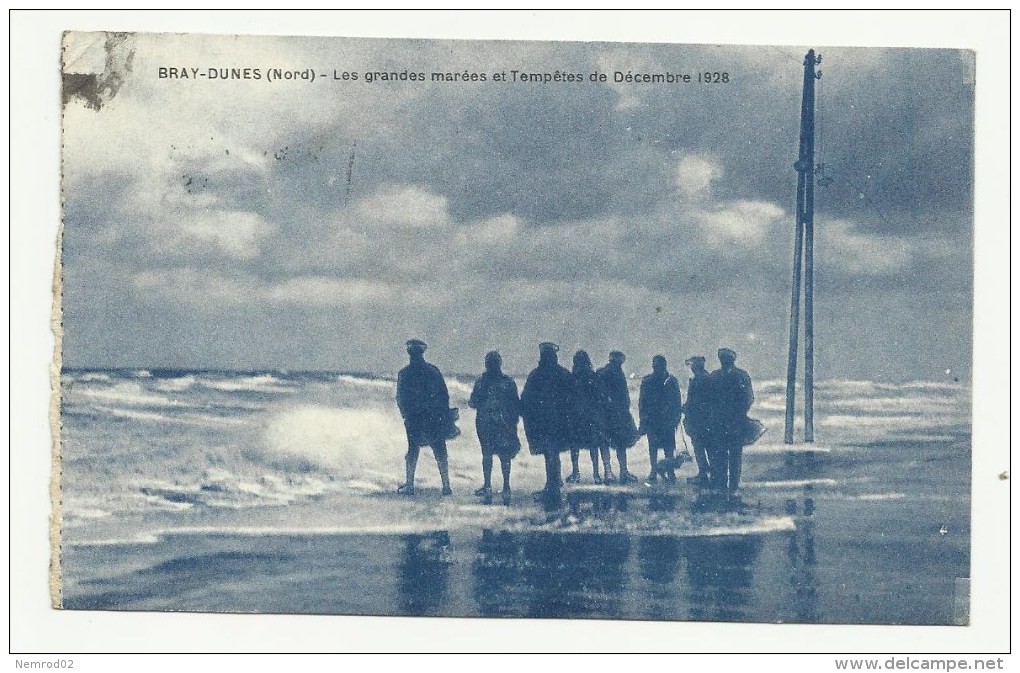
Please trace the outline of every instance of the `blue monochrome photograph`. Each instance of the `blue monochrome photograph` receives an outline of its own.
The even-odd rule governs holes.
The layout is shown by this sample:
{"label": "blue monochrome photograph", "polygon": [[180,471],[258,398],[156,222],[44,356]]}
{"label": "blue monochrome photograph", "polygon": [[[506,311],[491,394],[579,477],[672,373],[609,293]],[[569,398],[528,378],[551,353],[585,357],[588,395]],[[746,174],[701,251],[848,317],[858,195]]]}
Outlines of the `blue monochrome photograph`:
{"label": "blue monochrome photograph", "polygon": [[62,44],[62,222],[56,314],[61,328],[54,393],[59,403],[52,546],[54,607],[70,610],[961,626],[970,623],[975,54],[950,49],[444,40],[66,32]]}

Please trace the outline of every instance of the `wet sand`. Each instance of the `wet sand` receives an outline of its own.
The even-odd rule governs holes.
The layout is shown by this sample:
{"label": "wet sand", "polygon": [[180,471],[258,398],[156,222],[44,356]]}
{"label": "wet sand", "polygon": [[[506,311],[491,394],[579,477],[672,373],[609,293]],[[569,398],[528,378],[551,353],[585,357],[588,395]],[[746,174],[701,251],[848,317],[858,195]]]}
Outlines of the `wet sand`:
{"label": "wet sand", "polygon": [[[179,532],[161,536],[153,542],[65,546],[64,607],[74,609],[511,617],[593,618],[695,621],[879,624],[958,624],[967,622],[966,580],[970,568],[969,445],[956,438],[926,442],[892,441],[837,449],[820,456],[747,456],[744,500],[766,515],[791,516],[794,529],[743,535],[676,535],[508,529],[474,525],[414,533],[299,533]],[[638,516],[652,503],[642,498],[629,505],[629,515]],[[675,516],[690,517],[686,503],[680,502]],[[424,491],[422,499],[439,497]]]}

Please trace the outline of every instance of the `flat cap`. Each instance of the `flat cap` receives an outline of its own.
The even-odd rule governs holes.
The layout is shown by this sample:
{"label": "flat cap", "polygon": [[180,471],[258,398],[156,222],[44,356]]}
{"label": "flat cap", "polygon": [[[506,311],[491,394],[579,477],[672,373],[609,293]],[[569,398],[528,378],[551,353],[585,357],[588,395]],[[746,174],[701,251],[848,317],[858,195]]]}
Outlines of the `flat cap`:
{"label": "flat cap", "polygon": [[703,364],[706,362],[706,358],[704,356],[696,355],[697,356],[692,356],[685,360],[685,364],[689,366],[695,363],[699,363]]}
{"label": "flat cap", "polygon": [[406,342],[406,346],[408,350],[418,350],[422,351],[426,350],[427,346],[425,342],[421,340],[416,338],[412,338]]}
{"label": "flat cap", "polygon": [[558,352],[559,346],[552,342],[543,342],[539,344],[539,351],[545,351]]}
{"label": "flat cap", "polygon": [[727,348],[720,348],[718,351],[718,357],[723,358],[736,359],[737,355],[736,352],[731,349]]}

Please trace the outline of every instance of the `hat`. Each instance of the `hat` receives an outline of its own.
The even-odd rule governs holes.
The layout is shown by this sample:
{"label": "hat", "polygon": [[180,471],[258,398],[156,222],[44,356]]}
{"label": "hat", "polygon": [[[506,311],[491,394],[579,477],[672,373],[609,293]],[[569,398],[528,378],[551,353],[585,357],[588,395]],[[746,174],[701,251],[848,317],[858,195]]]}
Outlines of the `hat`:
{"label": "hat", "polygon": [[696,355],[697,356],[692,356],[685,360],[685,364],[689,366],[695,363],[699,363],[703,365],[706,361],[706,358],[704,356]]}
{"label": "hat", "polygon": [[543,342],[539,344],[539,351],[545,351],[558,352],[559,348],[557,344],[550,342]]}
{"label": "hat", "polygon": [[623,352],[614,350],[609,353],[610,359],[621,359],[621,360],[625,359],[625,355]]}
{"label": "hat", "polygon": [[406,341],[406,346],[408,350],[415,350],[424,352],[427,348],[427,344],[423,341],[419,339],[414,338]]}
{"label": "hat", "polygon": [[720,348],[718,351],[718,358],[727,358],[735,360],[737,356],[736,352],[728,348]]}

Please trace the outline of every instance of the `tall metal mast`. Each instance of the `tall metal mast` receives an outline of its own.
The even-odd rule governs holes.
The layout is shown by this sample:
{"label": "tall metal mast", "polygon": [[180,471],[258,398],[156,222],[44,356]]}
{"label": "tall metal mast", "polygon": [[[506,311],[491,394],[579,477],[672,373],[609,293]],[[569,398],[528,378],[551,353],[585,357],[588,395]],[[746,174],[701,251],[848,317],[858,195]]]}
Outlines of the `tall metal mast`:
{"label": "tall metal mast", "polygon": [[805,441],[814,442],[813,411],[814,340],[813,319],[813,219],[814,197],[814,135],[815,81],[822,74],[814,69],[821,59],[812,49],[805,55],[801,118],[799,156],[794,166],[798,174],[793,282],[791,293],[790,328],[786,394],[785,443],[791,444],[794,440],[794,418],[798,347],[799,311],[803,267],[805,338]]}

